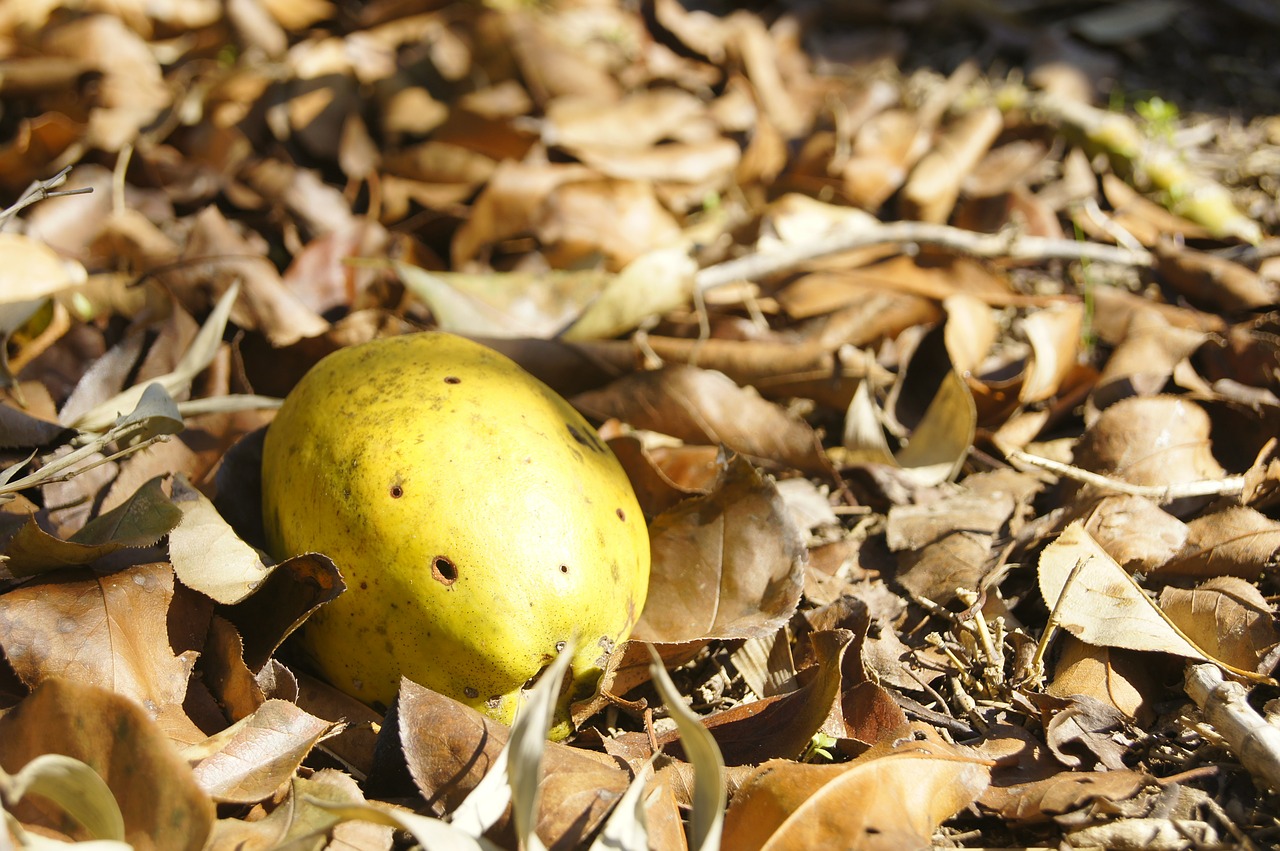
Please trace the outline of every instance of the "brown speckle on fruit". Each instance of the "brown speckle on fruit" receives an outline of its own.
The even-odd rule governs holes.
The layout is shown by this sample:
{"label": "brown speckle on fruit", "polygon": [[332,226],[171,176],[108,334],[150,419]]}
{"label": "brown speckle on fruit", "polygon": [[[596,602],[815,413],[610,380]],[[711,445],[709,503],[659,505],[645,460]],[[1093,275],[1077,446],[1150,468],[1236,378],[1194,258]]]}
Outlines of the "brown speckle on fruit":
{"label": "brown speckle on fruit", "polygon": [[478,698],[479,694],[478,690],[475,688],[470,686],[464,687],[464,694],[467,698],[472,699]]}
{"label": "brown speckle on fruit", "polygon": [[402,497],[404,493],[402,486],[398,484],[395,484],[390,487],[389,493],[392,499],[398,499]]}
{"label": "brown speckle on fruit", "polygon": [[569,571],[569,567],[565,564],[561,564],[559,567],[560,572],[563,574],[567,574]]}
{"label": "brown speckle on fruit", "polygon": [[456,385],[461,383],[461,378],[451,375],[444,378],[444,383],[452,385]]}
{"label": "brown speckle on fruit", "polygon": [[625,511],[621,508],[617,508],[615,511],[616,516],[621,520],[625,522],[626,518]]}
{"label": "brown speckle on fruit", "polygon": [[431,563],[431,572],[434,579],[447,587],[452,585],[458,580],[458,572],[457,568],[451,560],[444,556],[436,556]]}

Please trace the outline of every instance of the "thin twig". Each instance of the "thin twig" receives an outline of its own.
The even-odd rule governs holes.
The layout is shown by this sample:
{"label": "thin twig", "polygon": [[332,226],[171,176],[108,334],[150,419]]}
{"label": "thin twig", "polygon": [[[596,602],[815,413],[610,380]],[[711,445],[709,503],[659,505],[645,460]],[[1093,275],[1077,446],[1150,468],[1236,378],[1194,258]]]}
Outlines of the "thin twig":
{"label": "thin twig", "polygon": [[70,190],[52,191],[66,182],[72,167],[67,166],[52,177],[47,179],[34,181],[12,205],[0,212],[0,229],[4,226],[11,218],[26,207],[46,198],[92,193],[93,187],[84,187]]}
{"label": "thin twig", "polygon": [[1046,470],[1062,477],[1119,493],[1148,498],[1162,504],[1184,498],[1204,496],[1233,496],[1243,493],[1244,476],[1230,476],[1219,479],[1210,479],[1162,485],[1140,485],[1127,482],[1019,450],[1008,449],[1005,456],[1012,461],[1017,461]]}
{"label": "thin twig", "polygon": [[1049,643],[1058,630],[1059,612],[1071,588],[1087,561],[1085,558],[1079,558],[1069,573],[1049,614],[1044,631],[1037,644],[1035,652],[1029,664],[1029,678],[1026,684],[1036,687],[1042,682],[1045,668],[1043,660]]}
{"label": "thin twig", "polygon": [[971,256],[1022,261],[1067,260],[1090,260],[1130,266],[1149,267],[1155,262],[1152,254],[1144,249],[1132,249],[1098,243],[1033,236],[1013,231],[987,234],[929,222],[903,221],[867,227],[861,224],[841,229],[821,239],[768,252],[755,253],[704,268],[695,277],[696,288],[703,291],[740,280],[758,280],[791,271],[809,261],[853,249],[889,244],[926,245],[948,249]]}

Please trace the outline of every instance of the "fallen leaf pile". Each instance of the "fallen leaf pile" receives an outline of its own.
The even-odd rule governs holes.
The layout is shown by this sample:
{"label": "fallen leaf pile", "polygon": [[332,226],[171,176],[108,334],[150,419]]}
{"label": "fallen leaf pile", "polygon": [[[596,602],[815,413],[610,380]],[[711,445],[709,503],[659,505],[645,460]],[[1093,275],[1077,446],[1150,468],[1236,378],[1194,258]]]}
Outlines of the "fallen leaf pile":
{"label": "fallen leaf pile", "polygon": [[[1280,558],[1280,117],[1279,15],[1265,3],[710,3],[183,0],[163,2],[0,3],[0,394],[0,850],[96,839],[100,848],[217,849],[564,848],[1275,847],[1280,786],[1280,633],[1273,612]],[[562,664],[539,679],[511,730],[407,679],[386,713],[358,704],[313,677],[288,636],[344,590],[340,565],[317,553],[274,564],[262,554],[259,478],[264,425],[306,369],[339,347],[428,327],[467,335],[502,351],[572,401],[623,461],[648,519],[654,563],[648,602],[632,638],[612,651],[596,695],[573,706],[574,738],[544,740]]]}

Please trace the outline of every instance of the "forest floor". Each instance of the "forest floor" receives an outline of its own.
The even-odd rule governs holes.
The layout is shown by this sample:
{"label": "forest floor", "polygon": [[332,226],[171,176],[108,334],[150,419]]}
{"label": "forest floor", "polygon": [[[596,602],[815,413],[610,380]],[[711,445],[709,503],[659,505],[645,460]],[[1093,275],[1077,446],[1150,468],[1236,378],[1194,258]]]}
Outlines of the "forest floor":
{"label": "forest floor", "polygon": [[[1267,0],[860,0],[774,3],[212,0],[0,4],[0,434],[0,850],[91,839],[158,849],[620,848],[1271,848],[1280,844],[1280,627],[1273,616],[1280,580],[1280,12]],[[470,337],[506,355],[577,407],[622,464],[649,529],[648,600],[627,640],[602,644],[601,674],[577,693],[544,667],[510,686],[528,699],[511,732],[476,690],[440,693],[407,676],[395,695],[358,700],[327,683],[295,642],[316,612],[363,593],[355,556],[271,551],[262,508],[262,438],[282,399],[322,357],[351,345],[433,328]],[[525,475],[494,462],[484,473],[495,524],[533,503]],[[473,566],[445,561],[452,595],[465,595]],[[381,665],[377,643],[351,648],[355,664]],[[419,593],[407,580],[394,600],[411,612]],[[564,740],[541,743],[556,711]],[[437,659],[430,645],[397,660]],[[498,430],[516,412],[493,406]]]}

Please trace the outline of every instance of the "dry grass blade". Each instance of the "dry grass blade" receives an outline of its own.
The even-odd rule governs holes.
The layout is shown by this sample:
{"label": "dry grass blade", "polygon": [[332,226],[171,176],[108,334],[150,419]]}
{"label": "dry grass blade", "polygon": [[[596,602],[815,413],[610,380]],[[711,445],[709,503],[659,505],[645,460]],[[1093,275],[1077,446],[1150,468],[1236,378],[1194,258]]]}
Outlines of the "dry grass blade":
{"label": "dry grass blade", "polygon": [[694,851],[715,851],[720,847],[726,799],[725,766],[717,744],[710,733],[686,706],[656,652],[650,647],[651,675],[670,714],[675,720],[681,735],[681,743],[685,753],[694,768],[695,776],[689,834],[690,848]]}

